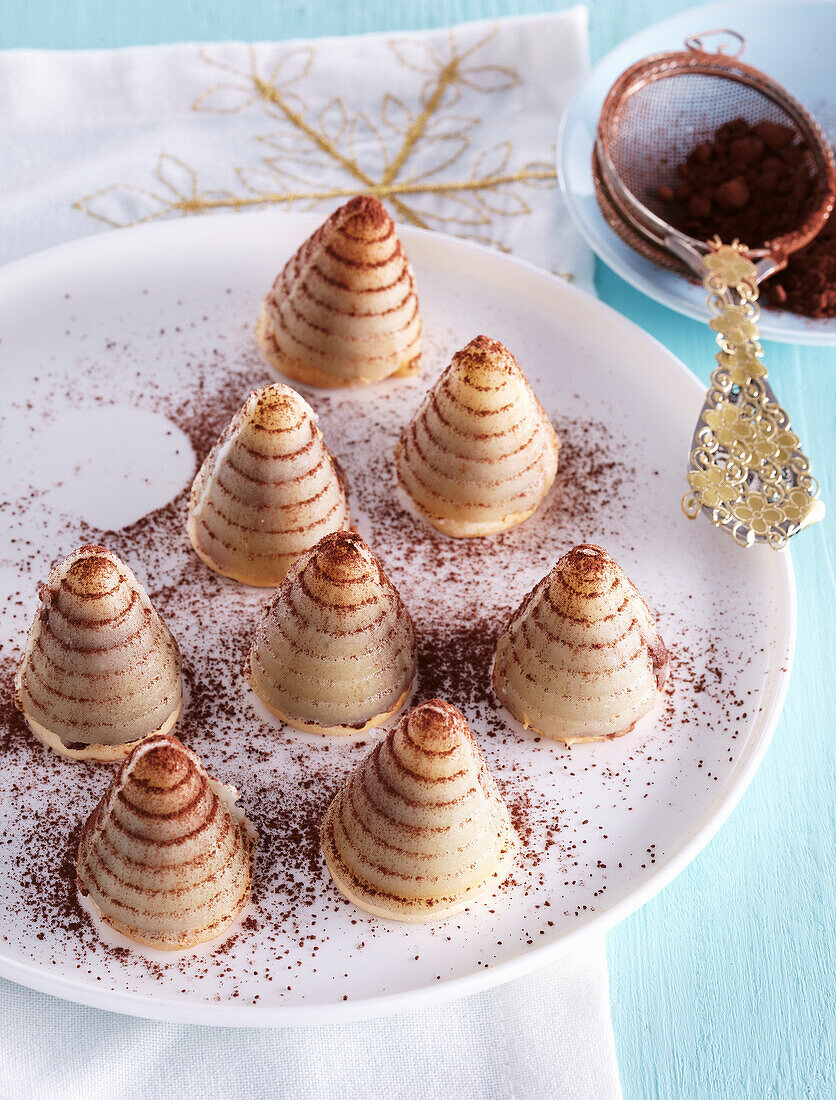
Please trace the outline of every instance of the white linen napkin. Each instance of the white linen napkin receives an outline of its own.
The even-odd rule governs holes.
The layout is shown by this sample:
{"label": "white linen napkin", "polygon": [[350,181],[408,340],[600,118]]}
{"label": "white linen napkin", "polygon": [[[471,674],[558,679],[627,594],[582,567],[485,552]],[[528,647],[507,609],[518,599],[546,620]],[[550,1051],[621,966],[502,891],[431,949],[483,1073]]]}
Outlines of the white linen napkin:
{"label": "white linen napkin", "polygon": [[[555,186],[554,147],[559,115],[587,68],[586,11],[578,7],[562,14],[466,25],[447,31],[280,43],[191,45],[98,52],[13,51],[0,55],[0,132],[4,154],[0,161],[0,261],[99,230],[162,218],[271,207],[328,211],[358,191],[378,194],[400,220],[491,243],[592,288],[592,258],[572,227]],[[621,1096],[614,1050],[604,939],[596,936],[547,969],[477,996],[415,1013],[359,1023],[284,1031],[210,1030],[125,1018],[69,1004],[0,981],[0,1097],[108,1098],[270,1096],[365,1098],[494,1097],[608,1100]]]}
{"label": "white linen napkin", "polygon": [[494,244],[591,287],[592,259],[569,220],[556,187],[554,151],[559,115],[587,68],[586,12],[580,7],[558,15],[471,24],[444,31],[278,43],[189,45],[104,51],[10,51],[0,56],[0,126],[4,156],[0,160],[0,260],[7,260],[89,232],[171,216],[274,207],[329,211],[359,191],[372,191],[387,202],[396,219]]}
{"label": "white linen napkin", "polygon": [[210,1029],[140,1020],[68,1004],[0,980],[0,1096],[5,1100],[188,1100],[292,1098],[296,1100],[590,1100],[610,1100],[621,1096],[610,1020],[606,958],[602,938],[596,938],[545,969],[492,990],[458,1001],[389,1018],[328,1026],[268,1030]]}

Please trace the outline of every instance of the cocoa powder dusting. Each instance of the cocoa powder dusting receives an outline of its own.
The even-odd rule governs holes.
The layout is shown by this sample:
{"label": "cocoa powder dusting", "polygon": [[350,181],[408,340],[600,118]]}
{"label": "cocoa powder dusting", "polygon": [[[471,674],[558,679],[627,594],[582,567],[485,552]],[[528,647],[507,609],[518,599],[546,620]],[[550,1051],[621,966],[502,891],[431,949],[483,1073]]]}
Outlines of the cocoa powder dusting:
{"label": "cocoa powder dusting", "polygon": [[[0,743],[6,776],[0,807],[0,898],[6,917],[1,935],[9,950],[59,975],[83,975],[121,990],[145,990],[149,981],[165,995],[253,1003],[340,999],[365,980],[370,950],[400,952],[421,969],[432,945],[432,979],[436,981],[510,957],[593,913],[612,886],[619,891],[664,853],[664,837],[651,836],[656,803],[667,805],[696,771],[708,797],[735,757],[737,736],[754,704],[737,684],[762,658],[751,652],[752,621],[715,620],[698,629],[679,607],[717,582],[700,573],[643,591],[673,656],[664,708],[653,725],[605,746],[565,748],[514,726],[493,696],[489,679],[496,637],[522,598],[572,544],[590,541],[607,547],[633,578],[653,546],[634,515],[651,510],[660,479],[641,441],[633,441],[616,408],[594,416],[568,388],[560,403],[543,402],[561,437],[560,474],[545,503],[526,524],[498,536],[471,540],[449,540],[403,509],[393,493],[395,442],[433,376],[426,372],[419,385],[392,383],[364,394],[303,393],[318,412],[326,443],[352,477],[352,519],[399,591],[414,620],[419,641],[419,671],[410,704],[441,696],[463,711],[508,803],[522,847],[510,878],[485,901],[449,921],[418,929],[375,920],[346,902],[331,883],[319,852],[318,827],[336,789],[382,733],[329,739],[290,731],[261,708],[244,680],[243,666],[259,611],[271,592],[241,586],[210,571],[193,554],[184,531],[189,483],[171,501],[127,527],[105,532],[43,506],[38,486],[0,506],[17,570],[14,591],[5,594],[0,665]],[[193,952],[166,956],[104,940],[75,894],[75,856],[79,831],[114,774],[108,765],[65,760],[36,741],[14,706],[12,685],[39,583],[54,560],[91,541],[107,546],[134,568],[182,650],[185,694],[177,735],[200,755],[212,777],[238,787],[239,803],[259,832],[252,903],[229,937]],[[65,365],[58,361],[33,384],[32,401],[46,412],[57,391],[65,402],[122,385],[121,399],[165,415],[188,436],[199,464],[249,391],[272,380],[250,338],[249,301],[231,305],[202,321],[187,304],[157,363],[140,356],[123,337]],[[601,826],[605,819],[648,818],[632,835],[651,838],[630,852]],[[438,375],[451,351],[428,342],[424,359]],[[618,860],[586,858],[591,836],[620,854]]]}

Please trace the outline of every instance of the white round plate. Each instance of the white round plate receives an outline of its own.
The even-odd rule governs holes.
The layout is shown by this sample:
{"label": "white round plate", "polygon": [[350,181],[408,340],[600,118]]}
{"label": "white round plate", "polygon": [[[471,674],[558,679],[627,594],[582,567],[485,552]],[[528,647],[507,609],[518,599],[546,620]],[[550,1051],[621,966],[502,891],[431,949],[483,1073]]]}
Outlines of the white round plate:
{"label": "white round plate", "polygon": [[[594,68],[568,106],[562,120],[558,148],[558,172],[566,202],[576,226],[595,253],[618,274],[647,295],[681,313],[705,321],[707,314],[704,289],[683,277],[657,267],[630,248],[609,228],[596,202],[590,161],[601,107],[613,81],[635,61],[658,52],[681,49],[687,37],[720,28],[734,29],[746,37],[745,60],[779,81],[807,106],[836,144],[836,96],[834,92],[831,45],[836,39],[836,5],[828,0],[733,0],[694,8],[642,30],[611,51]],[[763,338],[795,344],[836,344],[836,319],[815,320],[764,307],[760,324]]]}
{"label": "white round plate", "polygon": [[[381,734],[331,740],[292,732],[257,706],[240,673],[255,619],[268,593],[219,578],[196,560],[184,535],[185,494],[197,463],[250,389],[271,381],[251,334],[262,294],[286,260],[319,223],[315,215],[251,214],[187,220],[104,234],[33,256],[0,271],[0,383],[4,397],[0,571],[3,778],[0,802],[0,975],[71,1000],[149,1017],[226,1025],[304,1024],[403,1010],[479,990],[542,966],[584,935],[610,926],[645,902],[696,855],[736,803],[762,757],[782,706],[793,651],[795,604],[791,559],[759,546],[745,553],[703,520],[687,521],[680,508],[685,459],[703,395],[698,381],[660,345],[617,313],[553,276],[490,250],[430,232],[401,230],[415,269],[425,325],[424,375],[351,392],[308,392],[329,446],[347,469],[356,524],[384,563],[417,623],[421,661],[415,701],[442,693],[465,712],[512,810],[523,850],[510,882],[453,919],[428,927],[388,923],[368,916],[340,897],[324,870],[316,840],[319,820],[338,784]],[[114,774],[110,766],[66,761],[37,742],[10,706],[11,680],[36,603],[36,588],[52,562],[90,540],[104,542],[127,560],[145,585],[183,649],[187,701],[178,729],[216,778],[237,786],[243,807],[260,831],[254,899],[246,917],[222,943],[174,956],[142,951],[99,931],[78,907],[72,880],[74,835]],[[623,739],[570,749],[523,731],[492,701],[488,677],[495,633],[525,593],[572,544],[603,543],[645,594],[674,657],[664,706]],[[481,331],[512,348],[562,436],[560,476],[543,508],[515,531],[485,540],[447,540],[402,510],[392,496],[392,453],[398,434],[453,352]]]}

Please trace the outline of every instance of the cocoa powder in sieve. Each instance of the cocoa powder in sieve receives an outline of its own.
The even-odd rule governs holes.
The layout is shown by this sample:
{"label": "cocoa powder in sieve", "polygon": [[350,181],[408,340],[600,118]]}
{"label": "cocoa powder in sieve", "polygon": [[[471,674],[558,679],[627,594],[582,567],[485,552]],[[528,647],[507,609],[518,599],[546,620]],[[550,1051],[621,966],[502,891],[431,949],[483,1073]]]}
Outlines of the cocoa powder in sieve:
{"label": "cocoa powder in sieve", "polygon": [[705,240],[717,234],[726,244],[737,238],[753,249],[794,230],[803,222],[808,211],[812,180],[805,159],[805,146],[797,132],[791,128],[766,120],[752,127],[742,119],[735,119],[718,128],[711,140],[698,143],[676,170],[679,184],[659,187],[658,198],[671,204],[670,223],[697,239]]}
{"label": "cocoa powder in sieve", "polygon": [[[718,128],[711,140],[698,143],[676,169],[677,184],[658,186],[657,197],[666,205],[669,224],[702,241],[717,235],[727,244],[736,238],[754,249],[799,227],[810,212],[814,184],[805,156],[805,144],[796,130],[765,119],[752,127],[742,119],[735,119]],[[814,318],[836,317],[836,226],[828,223],[808,246],[791,256],[787,268],[765,283],[765,296],[769,305]]]}

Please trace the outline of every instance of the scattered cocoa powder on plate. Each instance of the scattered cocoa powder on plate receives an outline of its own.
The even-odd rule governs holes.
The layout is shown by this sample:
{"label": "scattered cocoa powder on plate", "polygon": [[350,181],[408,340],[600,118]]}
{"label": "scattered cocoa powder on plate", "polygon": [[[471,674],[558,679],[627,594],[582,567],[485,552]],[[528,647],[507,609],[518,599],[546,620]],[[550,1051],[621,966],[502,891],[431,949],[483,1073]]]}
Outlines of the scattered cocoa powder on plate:
{"label": "scattered cocoa powder on plate", "polygon": [[[194,555],[184,532],[188,482],[175,498],[128,527],[104,532],[45,507],[38,487],[0,507],[17,557],[14,589],[3,606],[0,730],[5,775],[0,807],[0,883],[9,949],[40,968],[125,990],[146,990],[149,977],[162,995],[257,1002],[269,986],[271,1002],[308,997],[311,981],[329,975],[324,997],[347,995],[348,975],[367,967],[371,941],[398,942],[407,933],[350,907],[331,884],[319,853],[318,828],[333,793],[382,732],[336,741],[290,731],[259,709],[243,677],[243,661],[257,615],[269,593],[240,586],[208,570]],[[514,931],[504,935],[503,951],[518,951],[595,910],[618,874],[635,875],[665,852],[660,839],[620,855],[625,869],[586,858],[587,844],[601,826],[586,800],[639,818],[642,806],[677,797],[671,786],[682,772],[697,769],[707,788],[718,782],[747,714],[735,682],[750,659],[752,621],[728,622],[721,607],[715,620],[701,628],[682,614],[670,592],[643,593],[663,618],[660,626],[676,662],[663,713],[646,735],[628,738],[601,754],[574,751],[517,729],[497,703],[489,679],[495,637],[526,591],[575,542],[619,544],[626,569],[645,552],[647,532],[635,517],[648,513],[659,477],[643,440],[635,440],[613,408],[597,418],[588,411],[606,405],[607,395],[596,395],[587,408],[569,389],[550,411],[562,440],[559,477],[543,506],[521,527],[484,540],[449,540],[403,510],[392,493],[394,441],[432,378],[430,369],[418,385],[393,385],[376,395],[309,394],[329,447],[352,473],[354,520],[399,589],[418,628],[420,668],[412,703],[440,694],[464,711],[507,801],[523,845],[511,879],[473,913],[426,930],[438,949],[438,981],[454,972],[464,952],[477,951],[479,967],[495,961],[494,945],[472,931],[491,927],[492,908],[521,914]],[[202,757],[211,775],[238,788],[242,807],[259,832],[252,907],[228,939],[190,954],[163,960],[105,942],[74,894],[76,834],[112,776],[111,767],[65,760],[35,740],[13,705],[11,687],[38,585],[52,561],[87,541],[106,544],[135,568],[182,648],[186,691],[178,735]],[[253,348],[246,302],[204,321],[182,307],[181,330],[198,333],[179,357],[179,334],[154,357],[137,358],[127,330],[88,358],[78,352],[78,334],[69,323],[68,354],[33,380],[31,400],[39,410],[83,392],[112,393],[170,418],[192,440],[197,464],[251,389],[272,380]],[[718,691],[712,668],[736,670]],[[345,947],[345,926],[357,927],[357,948]],[[430,346],[426,360],[440,370],[445,358]],[[686,601],[695,581],[686,577],[681,600]]]}

